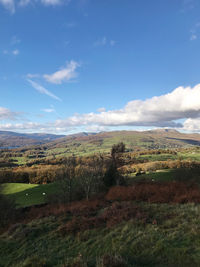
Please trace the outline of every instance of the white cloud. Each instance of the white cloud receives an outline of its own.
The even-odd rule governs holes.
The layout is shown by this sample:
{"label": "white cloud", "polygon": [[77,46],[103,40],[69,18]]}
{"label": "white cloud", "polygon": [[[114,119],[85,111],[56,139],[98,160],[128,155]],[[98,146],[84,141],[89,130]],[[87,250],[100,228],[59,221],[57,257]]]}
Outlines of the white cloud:
{"label": "white cloud", "polygon": [[10,123],[0,124],[0,129],[3,130],[30,130],[34,129],[36,130],[42,128],[44,129],[40,123],[32,122],[28,122],[24,123],[18,123],[14,124]]}
{"label": "white cloud", "polygon": [[200,22],[197,22],[190,31],[191,34],[190,39],[192,41],[196,40],[199,34],[200,24]]}
{"label": "white cloud", "polygon": [[60,98],[55,95],[39,84],[29,79],[26,80],[31,84],[32,87],[42,94],[44,94],[50,96],[50,97],[59,101],[62,101]]}
{"label": "white cloud", "polygon": [[200,132],[200,118],[193,118],[195,119],[190,118],[186,120],[185,121],[183,124],[183,128],[185,131],[194,132]]}
{"label": "white cloud", "polygon": [[107,110],[103,107],[101,108],[100,108],[96,111],[101,112],[105,112]]}
{"label": "white cloud", "polygon": [[17,36],[13,36],[11,39],[11,40],[10,44],[13,45],[15,45],[21,43],[21,41]]}
{"label": "white cloud", "polygon": [[59,5],[64,1],[60,0],[41,0],[41,3],[45,5]]}
{"label": "white cloud", "polygon": [[30,79],[35,78],[37,78],[41,75],[37,74],[33,74],[29,73],[25,76],[28,78],[32,78]]}
{"label": "white cloud", "polygon": [[182,3],[182,7],[180,11],[184,13],[191,10],[195,8],[195,5],[194,0],[183,0]]}
{"label": "white cloud", "polygon": [[197,35],[196,34],[192,34],[190,38],[191,41],[193,41],[197,39]]}
{"label": "white cloud", "polygon": [[76,25],[76,23],[74,22],[69,22],[65,24],[67,28],[74,28]]}
{"label": "white cloud", "polygon": [[80,65],[80,64],[72,60],[67,64],[66,68],[62,68],[61,70],[57,71],[54,73],[49,75],[47,74],[43,75],[44,79],[49,82],[51,83],[58,84],[62,84],[60,83],[69,81],[77,76],[76,70]]}
{"label": "white cloud", "polygon": [[105,36],[100,39],[98,39],[98,40],[94,42],[94,46],[104,46],[108,45],[113,46],[117,43],[116,42],[115,40],[110,40],[106,37]]}
{"label": "white cloud", "polygon": [[0,107],[0,120],[16,120],[20,114],[18,112],[14,112],[6,108],[2,107]]}
{"label": "white cloud", "polygon": [[40,3],[45,6],[54,6],[64,4],[69,4],[71,0],[0,0],[0,4],[1,4],[8,10],[12,13],[12,14],[16,12],[15,11],[17,6],[22,7],[24,7],[32,3]]}
{"label": "white cloud", "polygon": [[20,51],[17,49],[15,49],[11,51],[5,49],[4,51],[3,49],[3,54],[6,55],[12,55],[16,56],[19,55]]}
{"label": "white cloud", "polygon": [[104,35],[104,37],[98,40],[94,43],[94,46],[103,46],[107,44],[107,39]]}
{"label": "white cloud", "polygon": [[117,43],[116,42],[115,40],[111,40],[110,43],[111,46],[113,46]]}
{"label": "white cloud", "polygon": [[89,125],[112,126],[139,126],[182,127],[182,125],[176,120],[187,118],[194,118],[200,116],[200,83],[193,88],[189,87],[179,87],[174,90],[170,93],[160,96],[156,96],[146,100],[135,100],[128,102],[124,108],[117,110],[104,111],[97,113],[77,114],[64,120],[56,120],[56,127],[63,126],[84,126]]}
{"label": "white cloud", "polygon": [[13,56],[14,55],[18,55],[19,54],[19,50],[17,49],[16,49],[12,51]]}
{"label": "white cloud", "polygon": [[[114,127],[130,126],[161,127],[173,127],[188,131],[196,132],[200,132],[200,83],[193,87],[183,87],[181,86],[175,89],[171,92],[165,95],[157,96],[144,100],[134,100],[127,103],[123,108],[116,110],[111,110],[107,111],[104,109],[99,109],[99,113],[76,114],[65,119],[61,119],[44,124],[33,123],[35,122],[20,124],[9,124],[1,125],[0,128],[5,128],[15,130],[15,129],[30,130],[30,129],[34,130],[53,132],[79,131],[84,129],[91,131],[108,130]],[[50,92],[47,93],[44,88],[34,82],[29,80],[33,87],[41,93],[49,95]],[[9,110],[0,109],[0,115],[4,118],[12,118],[13,112],[9,115]],[[48,109],[45,109],[45,112],[52,112],[53,106]],[[183,123],[179,122],[183,120]]]}
{"label": "white cloud", "polygon": [[73,131],[73,128],[71,127],[66,128],[60,127],[62,128],[57,127],[52,123],[48,123],[44,124],[35,122],[27,122],[23,123],[18,123],[12,124],[14,123],[8,123],[0,124],[0,130],[11,131],[28,132],[28,133],[32,132],[51,133],[60,133]]}
{"label": "white cloud", "polygon": [[31,0],[20,0],[19,2],[19,6],[23,7],[26,6],[31,3]]}
{"label": "white cloud", "polygon": [[47,113],[51,113],[56,111],[55,110],[54,108],[44,108],[46,109],[43,109],[41,110]]}
{"label": "white cloud", "polygon": [[14,0],[0,0],[0,4],[1,4],[8,10],[13,14],[14,12],[15,14],[15,4]]}

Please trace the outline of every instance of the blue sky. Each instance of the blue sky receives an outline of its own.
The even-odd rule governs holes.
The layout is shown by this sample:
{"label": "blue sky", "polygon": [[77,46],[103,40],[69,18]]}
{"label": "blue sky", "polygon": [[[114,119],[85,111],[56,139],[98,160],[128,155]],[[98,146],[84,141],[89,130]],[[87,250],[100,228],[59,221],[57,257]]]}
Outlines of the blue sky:
{"label": "blue sky", "polygon": [[84,131],[96,131],[122,129],[145,129],[161,127],[172,127],[185,131],[200,132],[200,4],[198,0],[97,0],[0,0],[0,130],[8,130],[22,132],[35,132],[68,133]]}

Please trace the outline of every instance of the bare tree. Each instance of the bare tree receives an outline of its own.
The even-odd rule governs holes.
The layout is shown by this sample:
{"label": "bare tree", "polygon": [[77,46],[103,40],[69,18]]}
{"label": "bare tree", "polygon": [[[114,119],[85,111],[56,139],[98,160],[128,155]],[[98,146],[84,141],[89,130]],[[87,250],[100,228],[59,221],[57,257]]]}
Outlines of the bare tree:
{"label": "bare tree", "polygon": [[79,180],[79,182],[84,192],[86,199],[88,200],[92,193],[97,192],[98,192],[98,190],[101,185],[103,173],[103,157],[99,156],[93,156],[91,160],[86,164],[82,165],[79,165],[76,170],[77,177]]}
{"label": "bare tree", "polygon": [[69,203],[70,202],[72,201],[73,186],[75,179],[75,175],[76,159],[73,157],[72,157],[65,160],[64,164],[63,173],[64,178],[62,182],[63,182],[62,187],[63,185],[63,189],[65,192],[65,194]]}

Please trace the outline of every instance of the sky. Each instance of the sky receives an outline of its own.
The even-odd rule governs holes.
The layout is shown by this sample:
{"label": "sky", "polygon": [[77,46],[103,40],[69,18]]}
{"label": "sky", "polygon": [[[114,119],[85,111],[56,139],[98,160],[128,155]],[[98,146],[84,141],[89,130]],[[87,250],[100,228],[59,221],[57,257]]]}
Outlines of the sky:
{"label": "sky", "polygon": [[159,128],[172,128],[187,132],[200,132],[200,0],[45,0],[0,0],[0,130],[20,132],[41,132],[61,134],[69,134],[79,132],[94,132],[116,130],[141,130]]}

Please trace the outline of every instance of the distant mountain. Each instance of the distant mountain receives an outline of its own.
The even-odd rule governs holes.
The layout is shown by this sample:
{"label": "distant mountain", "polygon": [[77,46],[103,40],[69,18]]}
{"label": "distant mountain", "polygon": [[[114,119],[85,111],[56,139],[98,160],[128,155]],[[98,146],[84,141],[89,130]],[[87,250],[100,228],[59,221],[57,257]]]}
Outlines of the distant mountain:
{"label": "distant mountain", "polygon": [[20,147],[30,145],[35,145],[42,144],[59,139],[60,138],[62,138],[66,135],[60,135],[37,133],[33,133],[29,134],[19,133],[8,131],[0,131],[0,148],[9,147]]}

